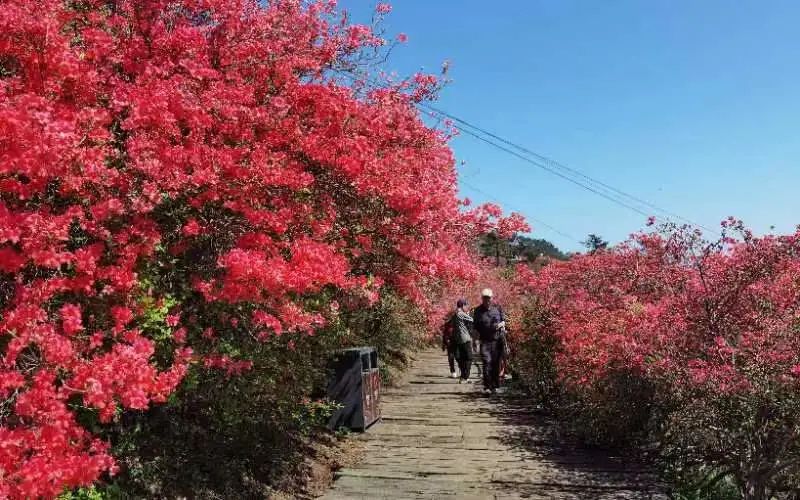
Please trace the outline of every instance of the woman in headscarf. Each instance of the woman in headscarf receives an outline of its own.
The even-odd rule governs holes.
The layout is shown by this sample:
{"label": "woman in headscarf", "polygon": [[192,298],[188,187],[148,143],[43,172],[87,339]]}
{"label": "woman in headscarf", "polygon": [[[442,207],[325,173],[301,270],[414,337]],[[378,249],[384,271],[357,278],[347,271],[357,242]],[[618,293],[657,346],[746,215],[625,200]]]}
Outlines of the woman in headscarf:
{"label": "woman in headscarf", "polygon": [[468,312],[468,302],[464,299],[457,300],[457,307],[453,317],[453,334],[452,341],[455,346],[455,354],[460,370],[460,378],[459,383],[465,382],[469,380],[472,360],[472,339],[471,330],[473,323],[473,319]]}

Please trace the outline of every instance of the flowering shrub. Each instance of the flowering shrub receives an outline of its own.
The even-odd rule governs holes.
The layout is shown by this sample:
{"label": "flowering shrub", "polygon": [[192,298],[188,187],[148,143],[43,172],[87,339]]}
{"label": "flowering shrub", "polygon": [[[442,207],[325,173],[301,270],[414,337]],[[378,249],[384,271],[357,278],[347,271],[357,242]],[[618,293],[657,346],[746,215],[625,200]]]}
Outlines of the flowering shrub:
{"label": "flowering shrub", "polygon": [[41,2],[8,0],[0,10],[0,408],[0,497],[51,497],[117,470],[106,443],[90,434],[75,415],[103,424],[115,421],[125,410],[142,410],[167,400],[195,364],[234,376],[251,368],[246,351],[235,348],[243,338],[266,342],[281,336],[313,333],[328,322],[338,303],[347,308],[375,301],[384,283],[424,306],[426,286],[474,273],[465,249],[475,235],[496,228],[507,233],[524,225],[518,217],[503,219],[493,205],[465,211],[456,196],[455,173],[447,132],[428,128],[419,120],[413,102],[434,95],[437,79],[424,75],[363,95],[331,78],[332,72],[354,67],[363,52],[387,43],[368,26],[353,25],[336,16],[332,2],[277,0],[261,6],[255,1],[190,0],[178,2],[147,0]]}
{"label": "flowering shrub", "polygon": [[535,274],[521,270],[524,285],[535,295],[541,318],[527,334],[555,340],[551,354],[561,385],[606,425],[622,425],[626,431],[657,437],[661,453],[675,472],[698,479],[696,490],[707,490],[720,481],[731,480],[745,498],[760,499],[797,488],[800,469],[800,345],[798,333],[800,313],[800,233],[756,238],[735,219],[724,222],[724,236],[716,243],[705,243],[696,231],[668,226],[656,232],[638,235],[619,247],[550,264]]}
{"label": "flowering shrub", "polygon": [[466,299],[470,308],[478,306],[481,302],[480,291],[485,288],[490,288],[493,292],[494,302],[502,307],[505,313],[514,316],[512,322],[516,323],[519,306],[526,291],[526,285],[516,278],[516,270],[512,267],[499,267],[494,264],[494,260],[480,257],[476,252],[470,252],[469,256],[474,262],[473,266],[474,271],[466,279],[452,280],[444,287],[436,292],[431,292],[432,296],[437,297],[433,311],[429,317],[433,320],[432,326],[439,326],[451,316],[455,310],[456,302],[460,297]]}

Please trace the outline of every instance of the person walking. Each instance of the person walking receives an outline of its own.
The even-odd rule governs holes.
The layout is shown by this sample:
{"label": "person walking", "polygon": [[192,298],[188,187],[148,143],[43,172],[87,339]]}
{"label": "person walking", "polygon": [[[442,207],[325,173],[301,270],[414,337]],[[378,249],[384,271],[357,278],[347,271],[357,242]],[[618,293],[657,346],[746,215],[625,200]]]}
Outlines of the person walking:
{"label": "person walking", "polygon": [[442,350],[447,352],[448,361],[450,372],[450,378],[457,378],[455,363],[455,345],[453,341],[454,327],[454,323],[452,317],[448,317],[444,324],[442,326]]}
{"label": "person walking", "polygon": [[474,311],[473,316],[474,326],[478,332],[481,345],[481,352],[483,364],[483,379],[484,391],[495,394],[500,385],[500,365],[504,352],[504,348],[501,330],[505,329],[505,318],[501,307],[493,302],[493,293],[491,289],[487,288],[481,292],[482,302]]}
{"label": "person walking", "polygon": [[453,335],[452,340],[455,345],[455,355],[458,363],[460,374],[459,383],[468,382],[470,375],[472,360],[472,337],[470,331],[473,323],[473,319],[467,311],[468,305],[466,299],[458,299],[456,310],[452,318],[453,324]]}

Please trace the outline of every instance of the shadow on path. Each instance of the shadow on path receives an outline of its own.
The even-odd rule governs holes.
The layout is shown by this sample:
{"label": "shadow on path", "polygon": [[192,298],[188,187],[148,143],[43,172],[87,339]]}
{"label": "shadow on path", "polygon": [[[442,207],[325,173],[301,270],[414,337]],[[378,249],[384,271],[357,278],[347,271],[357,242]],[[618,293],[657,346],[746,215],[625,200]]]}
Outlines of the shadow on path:
{"label": "shadow on path", "polygon": [[471,500],[501,499],[560,500],[639,500],[662,498],[656,479],[646,468],[609,453],[586,448],[565,438],[552,418],[529,404],[529,400],[515,392],[490,398],[481,394],[479,385],[458,383],[450,378],[445,356],[432,349],[419,353],[406,382],[399,387],[385,389],[381,403],[383,419],[367,432],[356,437],[365,445],[365,458],[361,463],[341,470],[325,500],[378,499],[448,499]]}
{"label": "shadow on path", "polygon": [[521,391],[512,387],[500,394],[491,396],[478,391],[458,394],[460,398],[468,404],[481,407],[500,424],[501,429],[493,438],[524,460],[544,465],[541,481],[529,487],[514,482],[500,486],[507,491],[513,490],[515,494],[526,493],[535,494],[551,488],[563,493],[559,498],[614,499],[667,499],[666,490],[652,470],[638,461],[610,450],[584,445],[577,439],[567,434],[554,416],[536,404]]}

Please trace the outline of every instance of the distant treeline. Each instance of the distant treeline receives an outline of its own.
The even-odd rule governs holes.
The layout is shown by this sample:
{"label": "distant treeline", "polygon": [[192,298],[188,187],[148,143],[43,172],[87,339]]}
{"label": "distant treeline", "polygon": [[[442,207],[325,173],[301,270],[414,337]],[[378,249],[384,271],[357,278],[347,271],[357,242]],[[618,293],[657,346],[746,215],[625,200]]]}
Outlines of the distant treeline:
{"label": "distant treeline", "polygon": [[522,236],[517,236],[510,240],[504,240],[491,233],[480,238],[478,245],[480,253],[485,257],[495,259],[497,264],[513,262],[533,262],[539,259],[550,259],[565,260],[570,256],[563,252],[552,243],[544,239],[539,239]]}

